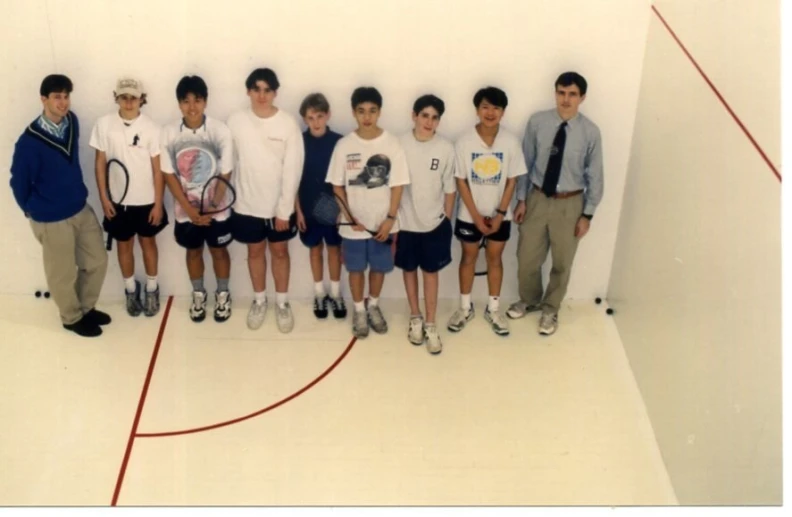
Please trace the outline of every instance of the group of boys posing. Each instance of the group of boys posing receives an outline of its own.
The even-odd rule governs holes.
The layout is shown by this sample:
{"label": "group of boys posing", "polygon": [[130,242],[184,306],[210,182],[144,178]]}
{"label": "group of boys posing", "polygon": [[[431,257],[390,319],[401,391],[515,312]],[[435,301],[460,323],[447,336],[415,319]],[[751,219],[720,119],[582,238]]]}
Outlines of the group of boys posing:
{"label": "group of boys posing", "polygon": [[[176,95],[183,118],[161,129],[140,110],[147,97],[140,80],[119,78],[114,94],[119,109],[97,120],[89,144],[96,151],[95,172],[104,215],[103,227],[117,243],[117,254],[126,289],[127,313],[154,316],[159,309],[157,234],[169,223],[163,202],[165,184],[175,199],[175,240],[186,249],[187,268],[193,291],[190,318],[197,322],[206,318],[203,251],[208,246],[217,282],[213,318],[220,323],[231,316],[229,242],[245,243],[254,298],[247,316],[248,328],[259,329],[267,311],[265,250],[269,247],[276,293],[275,316],[280,332],[291,332],[295,321],[287,298],[290,272],[288,241],[298,233],[309,252],[315,286],[314,315],[344,319],[347,312],[340,288],[341,258],[348,271],[353,304],[352,331],[357,338],[388,331],[387,322],[378,303],[386,274],[396,266],[402,269],[411,314],[407,339],[436,355],[443,349],[436,322],[439,271],[451,262],[452,232],[463,246],[459,274],[461,302],[446,327],[458,333],[474,316],[471,294],[479,245],[485,237],[489,299],[483,315],[497,335],[509,335],[509,324],[498,308],[503,272],[501,257],[514,221],[519,224],[518,269],[520,299],[505,312],[512,320],[540,310],[539,333],[549,335],[558,328],[557,314],[567,286],[578,241],[588,232],[590,221],[603,193],[602,152],[599,128],[577,110],[587,91],[586,79],[574,72],[562,73],[555,82],[556,108],[532,115],[522,142],[500,124],[508,103],[506,93],[492,86],[478,90],[473,99],[479,122],[453,144],[436,133],[446,106],[435,95],[424,95],[413,103],[413,130],[398,138],[377,125],[383,99],[375,87],[358,87],[350,98],[357,129],[344,137],[329,129],[330,107],[322,93],[307,95],[299,109],[307,129],[301,133],[297,120],[274,105],[280,81],[271,69],[255,69],[245,81],[251,107],[232,113],[226,124],[205,114],[209,90],[201,77],[187,75],[177,84]],[[40,89],[44,111],[25,131],[16,144],[11,171],[11,188],[43,249],[45,275],[65,328],[85,336],[99,336],[111,317],[95,308],[108,263],[101,231],[88,199],[77,155],[78,119],[69,109],[72,82],[62,74],[45,77]],[[213,174],[231,180],[237,193],[234,209],[203,216],[195,194]],[[121,160],[129,171],[129,187],[121,206],[107,196],[106,165],[111,158]],[[319,196],[339,196],[342,226],[320,224],[312,210]],[[145,288],[134,278],[134,235],[138,236],[147,276]],[[214,166],[200,181],[177,173],[201,160]],[[546,291],[542,288],[541,267],[551,249],[554,263]],[[422,271],[426,315],[420,309],[418,269]],[[323,282],[325,248],[330,279],[329,294]],[[460,200],[453,231],[451,223],[458,193]],[[391,234],[397,234],[394,254]]]}

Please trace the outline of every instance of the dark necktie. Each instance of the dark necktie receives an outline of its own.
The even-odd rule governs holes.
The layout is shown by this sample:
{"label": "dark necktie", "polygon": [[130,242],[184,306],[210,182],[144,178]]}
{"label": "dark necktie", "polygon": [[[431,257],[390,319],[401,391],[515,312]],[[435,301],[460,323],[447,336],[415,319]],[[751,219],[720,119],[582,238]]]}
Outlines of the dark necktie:
{"label": "dark necktie", "polygon": [[550,157],[548,161],[543,183],[542,190],[548,198],[556,194],[557,187],[560,176],[563,155],[566,139],[566,133],[565,129],[568,123],[565,120],[559,127],[554,139]]}

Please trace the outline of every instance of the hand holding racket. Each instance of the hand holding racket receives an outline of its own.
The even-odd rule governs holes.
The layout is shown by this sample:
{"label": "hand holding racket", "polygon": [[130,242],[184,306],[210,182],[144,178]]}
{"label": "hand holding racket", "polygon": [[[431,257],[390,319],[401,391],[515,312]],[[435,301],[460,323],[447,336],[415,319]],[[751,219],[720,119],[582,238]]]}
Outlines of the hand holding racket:
{"label": "hand holding racket", "polygon": [[234,204],[236,200],[236,191],[228,180],[224,177],[220,175],[215,175],[208,180],[203,187],[201,194],[199,206],[199,216],[208,216],[216,214],[220,214],[230,209]]}
{"label": "hand holding racket", "polygon": [[[373,236],[377,236],[381,232],[369,229],[362,225],[354,216],[345,200],[336,194],[333,195],[323,192],[318,195],[310,212],[314,220],[320,223],[328,226],[341,225],[346,225],[351,226],[354,231],[366,231]],[[341,207],[343,207],[347,217],[351,221],[341,221]],[[383,242],[390,244],[392,240],[389,235]]]}

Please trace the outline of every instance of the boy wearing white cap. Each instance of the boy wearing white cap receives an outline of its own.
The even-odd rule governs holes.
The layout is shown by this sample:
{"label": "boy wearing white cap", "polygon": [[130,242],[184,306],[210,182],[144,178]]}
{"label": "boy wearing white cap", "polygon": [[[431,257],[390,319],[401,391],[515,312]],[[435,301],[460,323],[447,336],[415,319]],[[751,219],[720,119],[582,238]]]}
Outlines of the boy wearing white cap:
{"label": "boy wearing white cap", "polygon": [[[163,207],[164,181],[160,168],[160,127],[139,110],[146,102],[146,95],[142,82],[136,78],[122,77],[117,81],[113,96],[120,109],[98,119],[92,131],[90,146],[96,150],[95,167],[98,189],[105,217],[103,227],[111,239],[117,241],[117,254],[125,285],[126,303],[127,312],[132,316],[137,316],[142,312],[147,316],[154,316],[160,309],[158,280],[158,252],[155,237],[168,223],[167,214]],[[117,160],[125,166],[128,176],[128,187],[122,201],[118,203],[110,199],[107,188],[107,174],[108,160]],[[141,283],[135,280],[134,239],[136,234],[140,243],[147,278],[145,294],[141,293]]]}

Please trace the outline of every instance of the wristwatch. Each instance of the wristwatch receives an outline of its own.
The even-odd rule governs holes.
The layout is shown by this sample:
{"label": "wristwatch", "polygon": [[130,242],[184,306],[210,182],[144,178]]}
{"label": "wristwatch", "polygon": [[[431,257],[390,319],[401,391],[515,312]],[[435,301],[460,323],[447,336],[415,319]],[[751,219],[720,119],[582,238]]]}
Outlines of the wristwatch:
{"label": "wristwatch", "polygon": [[389,214],[387,215],[387,219],[395,220],[396,218],[397,217]]}
{"label": "wristwatch", "polygon": [[507,215],[507,211],[502,210],[498,209],[496,209],[495,212],[501,215],[505,216]]}

